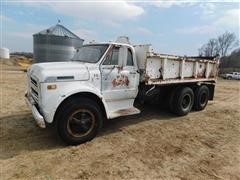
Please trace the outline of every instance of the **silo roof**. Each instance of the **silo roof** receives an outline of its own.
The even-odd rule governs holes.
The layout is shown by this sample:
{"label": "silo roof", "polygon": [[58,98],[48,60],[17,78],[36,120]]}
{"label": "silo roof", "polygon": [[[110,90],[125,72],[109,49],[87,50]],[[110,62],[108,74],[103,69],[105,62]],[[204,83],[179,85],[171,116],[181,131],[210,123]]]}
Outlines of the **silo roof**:
{"label": "silo roof", "polygon": [[56,25],[51,27],[47,29],[43,30],[38,33],[34,34],[35,35],[48,35],[59,36],[72,38],[77,39],[82,39],[80,38],[65,27],[59,24]]}

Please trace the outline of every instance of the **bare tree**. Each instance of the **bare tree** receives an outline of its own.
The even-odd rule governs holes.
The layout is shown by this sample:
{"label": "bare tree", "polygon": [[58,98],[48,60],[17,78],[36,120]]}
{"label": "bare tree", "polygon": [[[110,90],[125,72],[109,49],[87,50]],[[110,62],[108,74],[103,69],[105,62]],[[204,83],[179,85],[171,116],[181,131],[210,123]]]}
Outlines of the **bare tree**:
{"label": "bare tree", "polygon": [[238,42],[234,33],[226,32],[225,33],[219,36],[215,39],[211,39],[199,49],[199,55],[202,56],[215,56],[219,54],[221,57],[226,56],[229,50],[230,50],[238,44]]}
{"label": "bare tree", "polygon": [[219,54],[219,52],[218,41],[215,39],[211,39],[207,42],[209,43],[204,44],[199,50],[199,55],[202,56],[217,56],[215,55]]}
{"label": "bare tree", "polygon": [[218,40],[218,44],[220,52],[220,54],[222,57],[226,56],[229,50],[230,50],[237,45],[236,35],[234,33],[226,32],[225,33],[219,36],[217,40]]}

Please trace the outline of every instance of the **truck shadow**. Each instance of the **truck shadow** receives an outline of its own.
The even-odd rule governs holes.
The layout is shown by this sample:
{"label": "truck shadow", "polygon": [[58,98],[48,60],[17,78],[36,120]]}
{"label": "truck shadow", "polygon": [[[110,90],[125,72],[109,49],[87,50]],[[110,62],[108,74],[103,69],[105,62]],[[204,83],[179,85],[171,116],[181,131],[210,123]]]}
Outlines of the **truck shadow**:
{"label": "truck shadow", "polygon": [[54,149],[64,147],[64,145],[55,135],[54,137],[54,132],[50,129],[41,129],[37,127],[30,112],[18,113],[13,115],[5,116],[0,118],[0,140],[1,144],[0,149],[1,153],[0,154],[0,159],[5,159],[12,158],[27,151],[31,151],[49,149]]}
{"label": "truck shadow", "polygon": [[155,105],[149,104],[142,107],[138,107],[141,111],[141,113],[136,115],[126,116],[108,120],[105,120],[104,123],[102,131],[100,134],[102,135],[106,135],[112,133],[114,133],[118,131],[123,127],[129,126],[146,121],[157,120],[161,121],[168,120],[177,120],[176,116],[174,114],[170,113],[168,109],[160,105]]}
{"label": "truck shadow", "polygon": [[[0,151],[1,149],[0,159],[6,159],[11,158],[20,154],[27,151],[47,150],[69,148],[59,138],[53,128],[42,129],[38,128],[35,124],[32,116],[29,111],[22,114],[18,114],[2,117],[0,119],[0,131],[1,129],[0,140],[1,144]],[[130,126],[134,124],[141,123],[145,121],[149,121],[154,119],[159,121],[164,120],[171,120],[176,119],[176,117],[163,108],[159,108],[158,106],[154,105],[148,105],[142,110],[141,114],[117,118],[110,120],[105,120],[102,131],[99,133],[98,137],[105,136],[112,133],[116,133],[121,130],[122,127]]]}

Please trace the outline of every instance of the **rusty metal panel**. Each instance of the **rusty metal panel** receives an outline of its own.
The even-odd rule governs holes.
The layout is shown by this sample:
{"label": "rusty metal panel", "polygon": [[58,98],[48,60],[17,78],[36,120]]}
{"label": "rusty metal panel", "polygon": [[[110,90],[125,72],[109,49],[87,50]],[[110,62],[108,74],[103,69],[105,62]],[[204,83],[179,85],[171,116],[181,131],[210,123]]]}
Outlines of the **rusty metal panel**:
{"label": "rusty metal panel", "polygon": [[206,63],[202,62],[200,63],[198,63],[197,74],[197,78],[201,78],[205,77],[206,65]]}
{"label": "rusty metal panel", "polygon": [[162,79],[162,74],[161,72],[163,68],[163,63],[162,63],[163,61],[157,58],[153,57],[154,58],[148,58],[146,62],[146,73],[147,77],[149,77],[151,79],[158,79],[158,78]]}
{"label": "rusty metal panel", "polygon": [[165,79],[174,78],[178,78],[180,75],[180,67],[179,69],[180,65],[180,62],[175,60],[169,59],[167,59],[167,65],[165,69],[166,73],[165,74]]}
{"label": "rusty metal panel", "polygon": [[193,78],[189,78],[187,79],[172,79],[164,80],[150,79],[145,83],[148,85],[160,85],[175,84],[180,83],[178,84],[185,83],[198,82],[202,83],[200,82],[216,82],[216,78],[201,78],[197,79]]}
{"label": "rusty metal panel", "polygon": [[209,81],[216,80],[217,73],[218,69],[218,61],[213,60],[201,59],[197,59],[185,57],[167,55],[163,55],[154,53],[148,53],[145,64],[146,68],[145,73],[145,80],[146,84],[168,84],[172,83],[195,82],[199,82],[199,80],[204,81]]}
{"label": "rusty metal panel", "polygon": [[186,60],[185,65],[183,70],[183,74],[184,78],[188,77],[186,78],[194,77],[194,67],[195,63],[187,61]]}

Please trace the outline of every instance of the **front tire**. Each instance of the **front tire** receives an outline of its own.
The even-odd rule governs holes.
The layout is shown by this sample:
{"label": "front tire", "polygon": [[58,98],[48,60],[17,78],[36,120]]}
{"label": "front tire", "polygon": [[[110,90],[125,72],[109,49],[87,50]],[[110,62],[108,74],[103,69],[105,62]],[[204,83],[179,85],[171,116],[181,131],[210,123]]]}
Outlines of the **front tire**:
{"label": "front tire", "polygon": [[96,136],[100,129],[102,125],[102,114],[99,107],[97,103],[96,104],[93,100],[86,98],[74,98],[76,99],[71,99],[71,101],[67,101],[62,109],[62,111],[57,120],[57,130],[60,137],[63,141],[70,145],[75,145],[83,143],[91,140]]}

